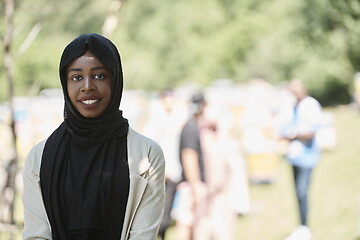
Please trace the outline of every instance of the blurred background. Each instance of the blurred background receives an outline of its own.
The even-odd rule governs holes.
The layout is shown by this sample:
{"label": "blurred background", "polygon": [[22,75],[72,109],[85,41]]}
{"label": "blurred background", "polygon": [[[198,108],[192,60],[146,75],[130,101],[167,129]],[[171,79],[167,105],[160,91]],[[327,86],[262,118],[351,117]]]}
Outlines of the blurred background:
{"label": "blurred background", "polygon": [[[175,89],[179,119],[186,119],[189,96],[200,89],[204,92],[219,121],[220,129],[231,133],[231,138],[238,146],[238,165],[241,169],[242,187],[240,197],[241,204],[236,223],[236,239],[259,240],[282,239],[297,223],[296,208],[289,165],[283,158],[282,146],[271,132],[276,130],[276,114],[284,102],[288,99],[283,90],[284,84],[292,78],[301,78],[312,96],[316,98],[324,108],[322,145],[324,152],[321,161],[314,174],[311,190],[311,205],[310,224],[314,232],[314,240],[360,240],[360,162],[358,154],[360,146],[359,102],[360,98],[360,31],[360,2],[356,0],[290,0],[207,0],[177,1],[103,0],[99,1],[77,0],[2,0],[0,4],[0,36],[1,40],[0,61],[0,239],[21,239],[20,234],[23,223],[21,199],[21,173],[24,160],[32,146],[50,134],[62,121],[63,100],[58,73],[58,66],[63,49],[73,39],[82,33],[93,32],[103,34],[112,40],[121,54],[124,77],[124,93],[121,107],[133,128],[144,133],[145,127],[155,110],[159,99],[159,92],[166,88]],[[165,240],[176,239],[171,226]]]}

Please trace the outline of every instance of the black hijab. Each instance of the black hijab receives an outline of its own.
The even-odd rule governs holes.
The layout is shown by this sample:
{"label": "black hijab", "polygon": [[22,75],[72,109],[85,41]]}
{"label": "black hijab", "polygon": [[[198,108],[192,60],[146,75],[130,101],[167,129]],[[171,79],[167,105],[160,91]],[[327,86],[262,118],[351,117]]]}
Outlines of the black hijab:
{"label": "black hijab", "polygon": [[[116,47],[110,40],[97,34],[83,34],[72,41],[64,50],[61,58],[59,70],[65,103],[64,110],[64,122],[52,134],[46,142],[43,152],[40,173],[40,182],[43,200],[54,240],[79,239],[83,240],[96,239],[120,239],[129,191],[129,169],[127,159],[127,141],[128,123],[119,109],[123,88],[123,79],[120,56]],[[87,51],[91,51],[98,59],[102,63],[112,71],[112,92],[110,103],[101,115],[95,118],[85,118],[75,108],[70,101],[67,89],[67,81],[66,76],[67,66],[74,60],[83,55]]]}

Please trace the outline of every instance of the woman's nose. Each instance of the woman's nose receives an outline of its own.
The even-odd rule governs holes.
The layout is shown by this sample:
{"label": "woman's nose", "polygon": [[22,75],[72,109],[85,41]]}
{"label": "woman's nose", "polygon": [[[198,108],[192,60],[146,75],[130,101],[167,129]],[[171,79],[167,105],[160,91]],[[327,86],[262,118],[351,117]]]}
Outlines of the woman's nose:
{"label": "woman's nose", "polygon": [[83,91],[87,91],[94,90],[96,87],[91,78],[92,77],[86,77],[85,79],[84,77],[83,85],[81,90]]}

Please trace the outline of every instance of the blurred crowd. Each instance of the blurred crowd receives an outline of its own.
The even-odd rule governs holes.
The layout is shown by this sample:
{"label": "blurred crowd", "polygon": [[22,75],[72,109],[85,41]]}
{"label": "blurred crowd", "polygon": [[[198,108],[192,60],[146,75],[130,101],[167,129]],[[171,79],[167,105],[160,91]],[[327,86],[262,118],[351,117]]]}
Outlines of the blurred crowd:
{"label": "blurred crowd", "polygon": [[[249,194],[249,184],[270,184],[276,180],[278,162],[286,153],[290,143],[281,138],[281,130],[287,120],[283,110],[294,105],[296,101],[284,85],[274,86],[260,79],[256,79],[246,84],[236,84],[225,79],[214,82],[211,86],[204,88],[192,85],[151,93],[139,90],[124,91],[121,109],[134,129],[158,142],[162,148],[166,159],[166,207],[163,222],[158,236],[165,240],[166,230],[173,225],[179,240],[234,239],[236,221],[239,215],[245,215],[251,213],[251,200]],[[15,98],[15,113],[18,155],[21,161],[20,168],[24,159],[31,147],[51,133],[63,121],[62,110],[63,100],[60,90],[45,90],[36,98]],[[0,137],[2,141],[0,148],[0,188],[4,186],[7,161],[12,157],[9,123],[9,112],[5,103],[0,108]],[[320,126],[316,134],[316,142],[321,149],[330,150],[336,146],[333,116],[328,112],[322,112],[319,121]],[[189,172],[186,158],[197,157],[196,164],[189,169],[197,169],[195,173]],[[190,121],[195,115],[196,121],[195,125]],[[181,151],[194,148],[193,152]],[[21,181],[17,181],[21,189]],[[200,143],[199,149],[195,146]]]}

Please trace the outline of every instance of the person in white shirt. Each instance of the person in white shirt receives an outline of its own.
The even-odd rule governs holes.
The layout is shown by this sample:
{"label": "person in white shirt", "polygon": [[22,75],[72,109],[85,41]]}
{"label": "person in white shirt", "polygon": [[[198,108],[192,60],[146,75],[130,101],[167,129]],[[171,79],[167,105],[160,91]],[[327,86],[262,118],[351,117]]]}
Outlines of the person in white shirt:
{"label": "person in white shirt", "polygon": [[311,232],[308,226],[308,195],[311,177],[314,168],[319,162],[321,154],[321,150],[316,141],[316,132],[320,129],[321,125],[322,108],[319,102],[314,98],[308,95],[307,91],[303,83],[299,79],[294,79],[288,84],[288,89],[295,99],[294,104],[287,112],[288,114],[288,121],[283,125],[281,134],[284,139],[288,140],[289,144],[286,156],[287,159],[291,165],[293,170],[294,181],[299,210],[300,222],[300,226],[285,240],[307,240],[311,239]]}

